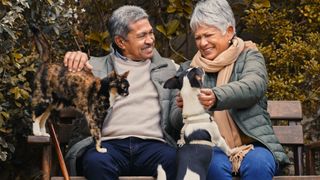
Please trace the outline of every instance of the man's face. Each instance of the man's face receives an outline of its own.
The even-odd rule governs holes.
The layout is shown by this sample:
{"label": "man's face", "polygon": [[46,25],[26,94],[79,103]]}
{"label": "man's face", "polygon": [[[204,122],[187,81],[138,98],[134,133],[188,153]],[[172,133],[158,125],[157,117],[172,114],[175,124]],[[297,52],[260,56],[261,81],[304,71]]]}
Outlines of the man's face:
{"label": "man's face", "polygon": [[130,32],[129,32],[126,40],[124,40],[123,45],[123,54],[124,56],[136,61],[145,60],[152,58],[153,54],[153,50],[155,45],[155,37],[154,35],[152,26],[150,24],[148,19],[143,19],[138,21],[131,24],[130,25]]}

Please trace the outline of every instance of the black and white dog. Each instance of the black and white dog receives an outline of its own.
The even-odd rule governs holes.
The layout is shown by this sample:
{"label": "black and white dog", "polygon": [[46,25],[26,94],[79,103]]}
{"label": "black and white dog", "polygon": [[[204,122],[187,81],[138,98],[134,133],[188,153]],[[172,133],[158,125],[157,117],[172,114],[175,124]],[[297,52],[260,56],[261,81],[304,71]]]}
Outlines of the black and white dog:
{"label": "black and white dog", "polygon": [[183,107],[182,112],[184,125],[181,131],[180,139],[178,141],[179,148],[177,156],[178,169],[177,176],[177,180],[205,180],[211,159],[213,146],[219,146],[227,155],[231,155],[231,150],[220,133],[217,124],[213,121],[200,102],[198,98],[203,82],[204,71],[200,68],[190,68],[167,80],[164,85],[164,88],[173,89],[180,89],[180,93],[183,100]]}

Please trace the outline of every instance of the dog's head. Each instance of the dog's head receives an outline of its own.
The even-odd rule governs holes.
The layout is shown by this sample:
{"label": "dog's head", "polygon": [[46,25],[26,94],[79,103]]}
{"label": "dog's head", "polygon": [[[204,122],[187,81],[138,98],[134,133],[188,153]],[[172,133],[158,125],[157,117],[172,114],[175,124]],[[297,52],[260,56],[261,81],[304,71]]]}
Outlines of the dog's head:
{"label": "dog's head", "polygon": [[164,88],[171,89],[181,89],[183,85],[183,81],[184,77],[187,77],[190,83],[191,87],[196,88],[201,88],[203,84],[203,79],[204,71],[202,68],[198,67],[193,67],[179,73],[177,73],[177,75],[167,80],[164,85]]}

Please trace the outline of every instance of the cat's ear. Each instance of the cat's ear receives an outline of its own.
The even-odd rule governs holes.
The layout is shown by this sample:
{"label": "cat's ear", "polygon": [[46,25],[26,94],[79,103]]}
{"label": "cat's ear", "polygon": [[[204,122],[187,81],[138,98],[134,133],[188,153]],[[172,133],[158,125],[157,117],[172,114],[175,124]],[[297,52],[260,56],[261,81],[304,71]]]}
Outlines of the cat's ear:
{"label": "cat's ear", "polygon": [[129,71],[127,71],[121,75],[123,78],[127,78],[128,77]]}
{"label": "cat's ear", "polygon": [[167,80],[164,85],[164,88],[169,89],[181,89],[181,85],[180,84],[179,79],[176,75],[175,77],[173,77]]}
{"label": "cat's ear", "polygon": [[116,77],[116,73],[113,69],[110,73],[109,72],[107,76],[110,77]]}

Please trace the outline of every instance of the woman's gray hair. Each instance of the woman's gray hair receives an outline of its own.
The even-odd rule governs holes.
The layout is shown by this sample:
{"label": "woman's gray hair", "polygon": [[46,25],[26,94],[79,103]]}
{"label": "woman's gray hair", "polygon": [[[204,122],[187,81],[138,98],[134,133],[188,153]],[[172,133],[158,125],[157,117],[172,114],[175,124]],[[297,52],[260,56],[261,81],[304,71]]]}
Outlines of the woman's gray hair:
{"label": "woman's gray hair", "polygon": [[131,5],[124,5],[126,6],[122,6],[114,11],[111,16],[108,23],[108,30],[113,41],[115,36],[120,36],[126,39],[129,32],[130,31],[129,26],[130,24],[140,20],[143,19],[148,18],[148,14],[145,11],[145,10],[140,7]]}
{"label": "woman's gray hair", "polygon": [[236,32],[236,28],[234,15],[232,10],[230,6],[227,1],[228,0],[200,0],[196,5],[193,11],[190,22],[190,26],[193,32],[198,28],[198,26],[202,24],[216,27],[217,28],[222,31],[223,35],[226,31],[228,26],[232,26],[234,28],[234,32]]}

